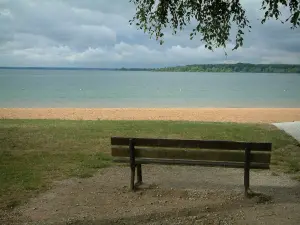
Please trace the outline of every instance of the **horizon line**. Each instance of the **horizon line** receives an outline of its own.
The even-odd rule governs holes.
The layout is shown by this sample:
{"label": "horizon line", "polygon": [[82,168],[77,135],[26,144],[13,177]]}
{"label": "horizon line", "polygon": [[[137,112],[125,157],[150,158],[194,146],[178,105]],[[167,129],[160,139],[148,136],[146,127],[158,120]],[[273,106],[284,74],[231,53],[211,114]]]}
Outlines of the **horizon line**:
{"label": "horizon line", "polygon": [[186,66],[203,65],[234,65],[239,64],[258,65],[279,65],[296,66],[300,66],[300,64],[296,64],[276,63],[267,63],[269,64],[263,63],[244,63],[238,62],[240,63],[211,63],[195,64],[177,65],[171,66],[151,67],[123,67],[125,66],[117,67],[107,67],[109,68],[101,67],[81,67],[55,66],[0,66],[0,69],[72,69],[77,70],[75,69],[94,70],[111,70],[130,69],[155,69],[173,67],[182,67]]}

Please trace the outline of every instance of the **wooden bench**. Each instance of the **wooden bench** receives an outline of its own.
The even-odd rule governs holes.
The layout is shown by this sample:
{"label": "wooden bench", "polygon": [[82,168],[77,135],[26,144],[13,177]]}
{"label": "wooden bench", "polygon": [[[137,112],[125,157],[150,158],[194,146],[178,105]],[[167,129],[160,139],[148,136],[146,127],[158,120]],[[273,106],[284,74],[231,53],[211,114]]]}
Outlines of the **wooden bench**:
{"label": "wooden bench", "polygon": [[[272,143],[266,143],[240,142],[233,141],[199,140],[160,139],[159,139],[143,138],[113,137],[111,139],[113,162],[129,163],[131,170],[130,188],[134,191],[136,186],[142,183],[142,164],[193,165],[216,167],[244,168],[244,179],[245,195],[247,196],[249,188],[249,177],[250,169],[269,169],[271,155]],[[137,182],[135,185],[135,170],[137,167]]]}

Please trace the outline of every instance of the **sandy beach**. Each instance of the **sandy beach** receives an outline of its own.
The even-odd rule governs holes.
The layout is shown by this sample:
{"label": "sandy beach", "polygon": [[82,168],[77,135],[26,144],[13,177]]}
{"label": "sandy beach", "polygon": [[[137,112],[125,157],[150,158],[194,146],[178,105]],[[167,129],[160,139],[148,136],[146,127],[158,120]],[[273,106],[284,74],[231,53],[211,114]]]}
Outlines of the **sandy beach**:
{"label": "sandy beach", "polygon": [[300,121],[300,108],[0,108],[0,118],[5,119],[57,119],[80,120],[163,120],[186,121],[203,121],[226,122],[236,122],[259,123],[287,122],[290,121]]}

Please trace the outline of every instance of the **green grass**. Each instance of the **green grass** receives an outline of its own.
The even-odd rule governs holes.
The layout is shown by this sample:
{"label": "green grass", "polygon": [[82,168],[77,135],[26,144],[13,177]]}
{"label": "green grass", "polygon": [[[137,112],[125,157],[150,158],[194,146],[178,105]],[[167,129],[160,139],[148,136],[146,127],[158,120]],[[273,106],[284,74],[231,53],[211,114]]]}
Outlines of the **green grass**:
{"label": "green grass", "polygon": [[22,203],[39,192],[50,188],[53,180],[59,180],[74,176],[81,177],[91,177],[98,169],[111,165],[110,150],[110,136],[119,136],[149,137],[170,138],[209,139],[266,142],[273,142],[272,163],[272,169],[293,173],[296,179],[300,177],[300,148],[294,139],[270,125],[237,124],[233,123],[211,123],[189,122],[147,121],[77,121],[55,120],[0,120],[0,208],[12,208]]}

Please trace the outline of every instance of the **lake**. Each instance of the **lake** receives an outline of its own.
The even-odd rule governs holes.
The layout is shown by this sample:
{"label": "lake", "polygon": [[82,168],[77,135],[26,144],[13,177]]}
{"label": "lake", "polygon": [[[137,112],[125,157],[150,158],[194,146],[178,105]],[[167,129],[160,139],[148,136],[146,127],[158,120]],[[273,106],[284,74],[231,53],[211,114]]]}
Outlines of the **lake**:
{"label": "lake", "polygon": [[23,107],[87,107],[91,108],[114,107],[196,107],[300,107],[300,74],[256,73],[202,73],[160,72],[138,71],[112,71],[90,70],[75,70],[15,69],[0,69],[0,108]]}

